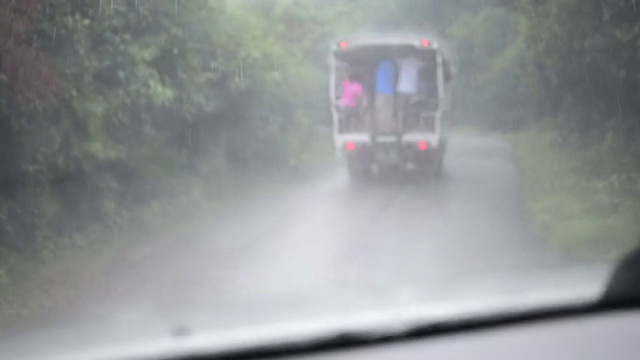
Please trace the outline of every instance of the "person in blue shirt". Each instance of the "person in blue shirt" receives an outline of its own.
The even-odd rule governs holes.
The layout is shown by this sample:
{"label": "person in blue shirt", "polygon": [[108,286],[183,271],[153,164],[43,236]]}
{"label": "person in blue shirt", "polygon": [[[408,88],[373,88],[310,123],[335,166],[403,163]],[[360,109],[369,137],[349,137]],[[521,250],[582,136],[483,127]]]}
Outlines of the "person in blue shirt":
{"label": "person in blue shirt", "polygon": [[390,60],[383,60],[378,63],[376,70],[375,95],[375,114],[374,123],[376,132],[387,133],[395,133],[399,131],[398,127],[394,119],[394,104],[395,82],[395,64]]}
{"label": "person in blue shirt", "polygon": [[394,63],[390,60],[384,60],[379,62],[377,67],[376,74],[376,94],[394,94],[395,74],[395,67]]}

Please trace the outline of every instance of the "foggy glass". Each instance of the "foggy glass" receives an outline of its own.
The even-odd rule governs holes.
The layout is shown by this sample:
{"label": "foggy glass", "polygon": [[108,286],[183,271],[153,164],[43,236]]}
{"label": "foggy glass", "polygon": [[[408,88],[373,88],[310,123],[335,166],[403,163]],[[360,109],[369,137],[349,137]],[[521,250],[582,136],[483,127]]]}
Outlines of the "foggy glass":
{"label": "foggy glass", "polygon": [[615,263],[640,240],[640,163],[638,13],[635,1],[575,0],[536,2],[525,0],[364,0],[344,1],[254,0],[234,1],[180,0],[0,1],[0,358],[98,357],[157,342],[204,341],[214,349],[240,348],[348,330],[383,331],[401,325],[494,315],[496,310],[521,312],[599,299]]}

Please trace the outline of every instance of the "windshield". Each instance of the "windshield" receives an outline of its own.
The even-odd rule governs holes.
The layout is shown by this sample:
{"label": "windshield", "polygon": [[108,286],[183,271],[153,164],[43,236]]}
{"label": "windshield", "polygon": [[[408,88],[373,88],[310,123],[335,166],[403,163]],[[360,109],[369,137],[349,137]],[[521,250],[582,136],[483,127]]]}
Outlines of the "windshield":
{"label": "windshield", "polygon": [[639,37],[635,2],[599,0],[530,1],[526,0],[307,0],[183,0],[0,0],[0,358],[98,357],[110,352],[126,358],[128,349],[172,348],[178,339],[200,339],[213,349],[233,349],[333,334],[350,330],[378,333],[413,325],[535,311],[547,307],[592,303],[601,297],[614,264],[640,241]]}

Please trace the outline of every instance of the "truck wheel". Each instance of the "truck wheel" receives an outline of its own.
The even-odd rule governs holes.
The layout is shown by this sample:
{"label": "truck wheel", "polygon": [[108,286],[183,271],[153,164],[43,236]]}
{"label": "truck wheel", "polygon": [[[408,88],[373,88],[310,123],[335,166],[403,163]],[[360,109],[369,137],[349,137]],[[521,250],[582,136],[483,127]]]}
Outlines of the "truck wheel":
{"label": "truck wheel", "polygon": [[347,159],[347,165],[350,178],[357,181],[363,181],[369,179],[371,176],[371,166],[367,162],[359,160],[353,158]]}
{"label": "truck wheel", "polygon": [[433,167],[433,174],[435,178],[440,178],[443,176],[444,168],[444,152],[442,151],[438,151],[438,154],[434,160]]}

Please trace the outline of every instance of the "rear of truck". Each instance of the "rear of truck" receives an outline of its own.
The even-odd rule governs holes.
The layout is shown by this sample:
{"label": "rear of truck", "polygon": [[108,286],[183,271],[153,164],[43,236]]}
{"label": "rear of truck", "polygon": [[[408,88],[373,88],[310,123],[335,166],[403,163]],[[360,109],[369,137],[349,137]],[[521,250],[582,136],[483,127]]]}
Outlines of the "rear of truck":
{"label": "rear of truck", "polygon": [[[450,102],[448,83],[451,77],[450,69],[437,45],[425,39],[390,39],[368,41],[342,40],[332,49],[330,57],[330,98],[334,100],[332,106],[334,143],[339,154],[345,158],[352,178],[362,179],[377,173],[411,170],[428,170],[437,175],[441,173],[447,142],[445,120]],[[382,94],[376,90],[376,71],[381,62],[397,64],[398,59],[409,56],[418,59],[422,64],[419,77],[421,83],[420,92],[403,100],[401,94]],[[364,91],[363,104],[356,109],[343,109],[339,103],[343,81],[347,78],[356,74],[357,79],[362,83]]]}

